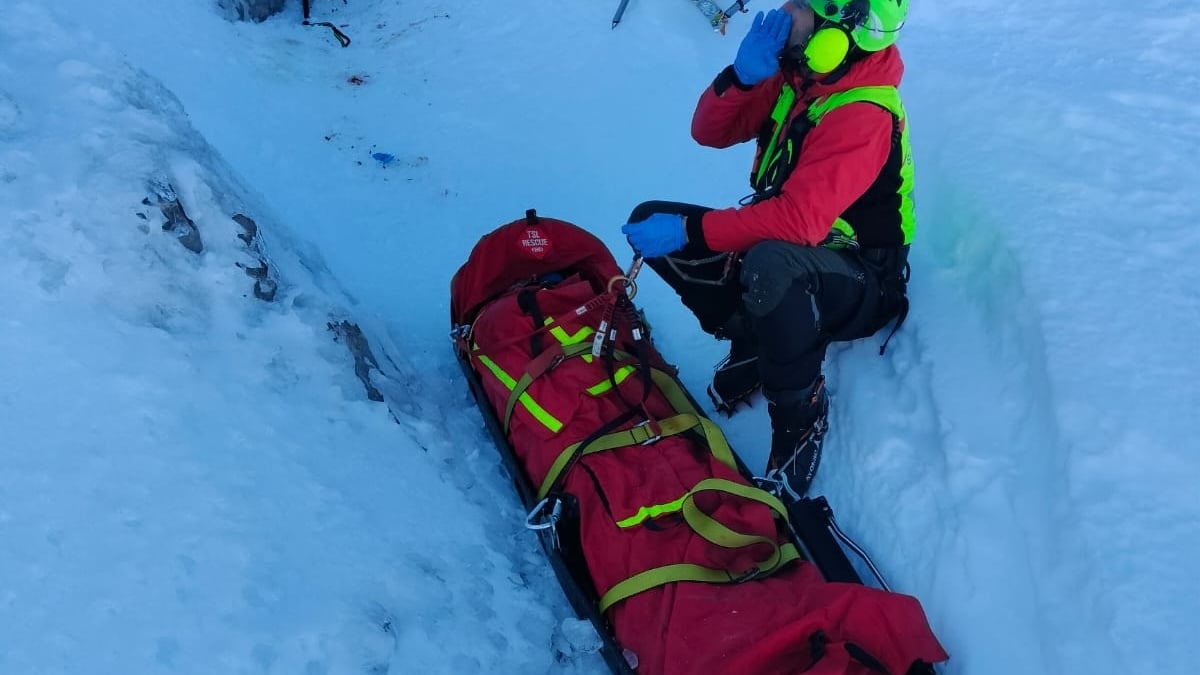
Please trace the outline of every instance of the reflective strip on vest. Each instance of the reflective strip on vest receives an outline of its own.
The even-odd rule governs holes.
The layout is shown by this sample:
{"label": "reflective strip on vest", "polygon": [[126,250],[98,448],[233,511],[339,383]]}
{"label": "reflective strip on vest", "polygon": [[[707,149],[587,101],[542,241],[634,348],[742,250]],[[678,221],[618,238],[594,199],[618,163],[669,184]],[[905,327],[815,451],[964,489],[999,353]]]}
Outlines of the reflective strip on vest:
{"label": "reflective strip on vest", "polygon": [[[781,168],[780,158],[785,150],[778,143],[789,114],[795,102],[795,91],[790,85],[784,84],[771,114],[771,118],[774,123],[774,129],[768,145],[760,157],[752,183],[756,187],[773,183],[776,174]],[[789,155],[792,149],[789,141],[787,148]],[[768,170],[772,175],[768,176]]]}
{"label": "reflective strip on vest", "polygon": [[[902,154],[900,172],[900,186],[896,192],[900,197],[899,215],[904,245],[911,244],[915,231],[915,207],[911,196],[914,182],[912,157],[905,112],[897,89],[891,85],[855,88],[816,99],[810,103],[806,113],[810,126],[816,126],[827,113],[848,103],[867,102],[885,109],[893,115],[900,129],[900,149]],[[768,185],[772,185],[779,172],[794,167],[795,158],[790,138],[787,144],[780,143],[788,117],[796,99],[795,92],[785,83],[770,117],[775,124],[772,136],[755,169],[752,184],[756,190],[762,190]],[[835,235],[854,238],[854,230],[845,220],[838,218],[830,227]]]}
{"label": "reflective strip on vest", "polygon": [[818,125],[822,118],[831,111],[846,104],[861,102],[871,103],[885,109],[895,117],[900,128],[900,141],[902,157],[900,173],[901,181],[897,193],[901,198],[900,211],[901,225],[904,245],[911,244],[915,231],[915,211],[912,195],[914,181],[911,149],[906,119],[906,113],[897,89],[893,86],[874,86],[872,87],[860,87],[818,98],[811,103],[807,111],[808,119],[814,126]]}

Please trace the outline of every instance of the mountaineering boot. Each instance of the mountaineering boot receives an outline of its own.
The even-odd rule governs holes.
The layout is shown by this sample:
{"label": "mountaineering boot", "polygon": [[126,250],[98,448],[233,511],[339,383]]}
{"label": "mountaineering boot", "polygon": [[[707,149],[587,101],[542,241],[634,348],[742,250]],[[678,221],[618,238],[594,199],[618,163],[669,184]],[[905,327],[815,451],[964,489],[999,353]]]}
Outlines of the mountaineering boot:
{"label": "mountaineering boot", "polygon": [[818,376],[812,385],[802,390],[763,392],[769,401],[768,410],[772,425],[772,441],[766,474],[759,482],[761,487],[788,503],[801,499],[805,496],[818,468],[824,436],[828,428],[827,421],[829,401],[822,376]]}
{"label": "mountaineering boot", "polygon": [[718,411],[728,416],[734,413],[738,403],[746,401],[762,384],[759,376],[757,347],[753,342],[745,340],[732,340],[729,355],[716,365],[712,382],[708,389],[709,395]]}
{"label": "mountaineering boot", "polygon": [[757,345],[742,314],[738,312],[726,324],[716,331],[715,336],[720,340],[729,340],[731,344],[729,355],[716,365],[712,382],[708,389],[708,393],[718,411],[728,416],[733,414],[738,403],[745,401],[761,386]]}

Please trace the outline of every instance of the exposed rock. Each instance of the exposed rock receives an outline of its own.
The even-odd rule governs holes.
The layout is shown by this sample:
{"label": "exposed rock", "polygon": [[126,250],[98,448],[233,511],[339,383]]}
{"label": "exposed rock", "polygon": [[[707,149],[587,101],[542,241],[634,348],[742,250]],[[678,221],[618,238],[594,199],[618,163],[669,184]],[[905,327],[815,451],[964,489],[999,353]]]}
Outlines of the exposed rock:
{"label": "exposed rock", "polygon": [[251,266],[237,263],[250,277],[255,279],[253,290],[255,297],[266,302],[274,301],[279,284],[271,276],[271,270],[257,238],[259,229],[255,221],[241,213],[232,216],[233,220],[242,228],[243,232],[237,235],[251,251],[257,255],[258,266]]}
{"label": "exposed rock", "polygon": [[243,233],[237,236],[248,246],[253,245],[258,232],[258,228],[254,220],[240,213],[231,217],[243,229]]}
{"label": "exposed rock", "polygon": [[[149,186],[154,195],[157,205],[165,219],[162,229],[175,235],[183,246],[194,253],[200,254],[203,249],[199,231],[196,225],[185,211],[179,199],[173,186],[168,182],[155,179],[150,181]],[[143,204],[152,205],[148,198]]]}
{"label": "exposed rock", "polygon": [[224,10],[227,15],[238,20],[248,20],[260,22],[275,14],[281,12],[286,0],[217,0],[218,6]]}
{"label": "exposed rock", "polygon": [[369,399],[373,401],[384,401],[383,394],[370,382],[370,373],[371,369],[379,370],[379,365],[372,352],[365,336],[357,325],[345,320],[338,322],[329,322],[327,325],[330,331],[334,333],[335,337],[346,344],[354,359],[356,375],[364,385]]}

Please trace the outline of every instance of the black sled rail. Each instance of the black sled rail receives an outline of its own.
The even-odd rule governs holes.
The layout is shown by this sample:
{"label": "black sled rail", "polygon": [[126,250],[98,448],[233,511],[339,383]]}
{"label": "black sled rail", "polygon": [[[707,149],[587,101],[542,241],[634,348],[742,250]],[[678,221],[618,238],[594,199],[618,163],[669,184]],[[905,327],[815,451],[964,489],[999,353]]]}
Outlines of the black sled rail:
{"label": "black sled rail", "polygon": [[[548,530],[538,531],[540,543],[570,604],[578,617],[589,621],[602,641],[600,653],[614,675],[636,675],[624,658],[623,650],[616,642],[606,621],[598,611],[598,596],[587,574],[582,556],[573,496],[564,495],[565,511],[556,528],[557,535],[548,534]],[[537,502],[535,489],[508,442],[501,425],[484,392],[478,375],[461,353],[456,353],[456,357],[468,383],[472,394],[497,447],[507,472],[517,490],[526,511],[531,511]],[[559,546],[555,545],[554,536],[558,538]]]}
{"label": "black sled rail", "polygon": [[[614,675],[635,675],[624,655],[624,651],[612,636],[611,627],[597,609],[599,596],[588,575],[579,540],[576,505],[570,495],[565,495],[564,511],[555,530],[541,530],[538,534],[542,547],[569,602],[578,617],[591,623],[602,641],[600,653]],[[805,559],[813,563],[827,581],[862,584],[862,580],[833,534],[831,525],[832,511],[824,497],[802,499],[788,506],[791,527],[791,539],[802,551]],[[456,349],[456,356],[476,403],[526,511],[532,510],[537,503],[536,491],[507,440],[500,423],[485,394],[478,375],[461,352]],[[928,665],[922,671],[916,664],[907,675],[923,675],[934,672]],[[752,475],[735,452],[740,473],[749,480]]]}

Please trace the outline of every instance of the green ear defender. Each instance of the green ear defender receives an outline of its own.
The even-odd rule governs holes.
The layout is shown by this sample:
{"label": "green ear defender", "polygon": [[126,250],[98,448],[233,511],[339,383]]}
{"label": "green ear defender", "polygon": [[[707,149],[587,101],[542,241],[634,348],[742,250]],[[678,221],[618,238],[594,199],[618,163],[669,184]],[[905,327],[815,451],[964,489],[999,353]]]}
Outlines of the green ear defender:
{"label": "green ear defender", "polygon": [[818,74],[826,74],[831,72],[839,66],[848,55],[850,47],[850,39],[845,29],[839,26],[821,28],[816,31],[804,47],[805,62],[809,69]]}

